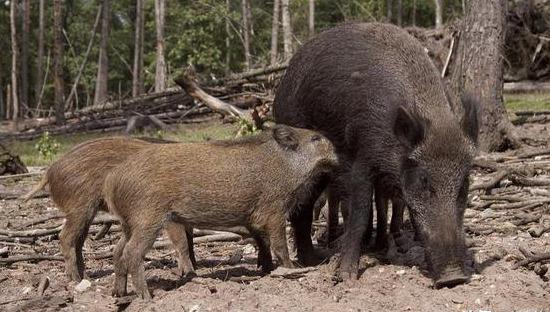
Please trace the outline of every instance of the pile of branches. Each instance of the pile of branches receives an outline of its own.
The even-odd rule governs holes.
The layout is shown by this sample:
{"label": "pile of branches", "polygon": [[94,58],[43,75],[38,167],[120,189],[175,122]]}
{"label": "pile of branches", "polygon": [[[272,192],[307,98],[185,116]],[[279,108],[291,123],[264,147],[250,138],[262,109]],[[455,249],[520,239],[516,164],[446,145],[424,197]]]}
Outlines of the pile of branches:
{"label": "pile of branches", "polygon": [[530,0],[526,1],[516,1],[512,4],[508,13],[508,17],[505,52],[506,76],[506,81],[533,80],[544,80],[550,78],[550,0]]}
{"label": "pile of branches", "polygon": [[178,80],[179,86],[186,78],[190,82],[184,85],[192,89],[176,87],[161,92],[148,94],[132,98],[108,102],[65,113],[66,122],[62,125],[57,125],[55,117],[27,120],[20,123],[19,132],[1,134],[0,139],[14,139],[21,140],[37,138],[47,131],[52,134],[61,134],[78,132],[117,131],[125,130],[129,132],[148,124],[164,130],[171,124],[180,123],[192,123],[201,122],[215,118],[220,114],[225,117],[232,114],[213,106],[201,96],[197,97],[196,90],[229,104],[244,112],[253,111],[260,111],[263,119],[267,118],[268,109],[273,100],[273,90],[287,64],[279,65],[252,70],[244,73],[230,75],[218,80],[210,80],[202,84],[200,77],[194,73],[190,75],[185,72]]}
{"label": "pile of branches", "polygon": [[[470,191],[469,209],[466,214],[467,221],[465,227],[467,233],[474,236],[484,236],[496,233],[514,235],[519,231],[527,233],[534,238],[538,238],[550,232],[550,147],[546,146],[542,148],[532,148],[503,153],[497,153],[482,155],[476,158],[474,164],[476,171],[472,176]],[[548,268],[546,263],[550,262],[550,252],[546,250],[529,250],[524,246],[519,246],[519,255],[514,256],[516,262],[512,268],[524,267],[534,270],[537,274],[544,276]]]}

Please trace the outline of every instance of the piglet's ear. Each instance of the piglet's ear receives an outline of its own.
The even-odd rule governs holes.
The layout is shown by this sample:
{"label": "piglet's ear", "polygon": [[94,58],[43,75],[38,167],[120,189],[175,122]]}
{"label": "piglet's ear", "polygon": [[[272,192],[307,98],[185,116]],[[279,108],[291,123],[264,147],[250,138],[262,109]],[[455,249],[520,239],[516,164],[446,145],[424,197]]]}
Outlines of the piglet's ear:
{"label": "piglet's ear", "polygon": [[277,125],[273,128],[272,133],[273,137],[278,144],[287,149],[296,150],[299,144],[298,139],[298,135],[295,130],[288,126],[281,125]]}
{"label": "piglet's ear", "polygon": [[425,136],[425,132],[428,125],[426,120],[414,113],[411,113],[408,109],[403,106],[399,106],[397,110],[396,117],[394,123],[394,133],[399,141],[408,148],[413,148],[419,144],[423,140]]}
{"label": "piglet's ear", "polygon": [[465,134],[477,145],[478,141],[479,124],[478,113],[478,109],[479,103],[476,97],[469,93],[462,94],[461,101],[464,109],[464,113],[461,119],[461,126]]}

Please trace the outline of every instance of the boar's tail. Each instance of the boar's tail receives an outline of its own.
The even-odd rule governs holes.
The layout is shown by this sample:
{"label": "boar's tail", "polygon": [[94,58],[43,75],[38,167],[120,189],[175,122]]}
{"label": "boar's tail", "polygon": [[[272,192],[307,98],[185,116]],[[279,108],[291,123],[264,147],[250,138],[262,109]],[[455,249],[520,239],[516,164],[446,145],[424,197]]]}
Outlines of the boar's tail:
{"label": "boar's tail", "polygon": [[40,182],[28,193],[21,198],[22,202],[23,203],[27,202],[30,199],[38,192],[44,189],[44,188],[48,183],[48,177],[47,173],[45,174],[44,174]]}

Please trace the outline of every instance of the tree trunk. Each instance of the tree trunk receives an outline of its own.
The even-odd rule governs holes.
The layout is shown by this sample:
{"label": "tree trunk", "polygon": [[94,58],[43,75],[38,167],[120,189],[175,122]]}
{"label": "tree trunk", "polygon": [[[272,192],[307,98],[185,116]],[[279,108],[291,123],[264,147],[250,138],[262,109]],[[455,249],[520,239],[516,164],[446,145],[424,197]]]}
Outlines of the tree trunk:
{"label": "tree trunk", "polygon": [[[135,97],[143,93],[144,92],[143,81],[143,64],[144,62],[143,57],[144,27],[144,0],[136,0],[136,7],[135,12],[136,16],[135,23],[134,54],[134,59],[132,75],[132,96]],[[156,7],[156,1],[155,2]]]}
{"label": "tree trunk", "polygon": [[44,70],[43,68],[44,64],[44,47],[45,25],[45,4],[46,0],[39,0],[39,24],[38,39],[37,56],[35,84],[35,88],[34,93],[37,108],[41,106],[40,102],[41,100],[40,93],[41,95],[42,90]]}
{"label": "tree trunk", "polygon": [[55,110],[56,122],[59,126],[65,123],[64,112],[64,106],[65,102],[64,97],[64,89],[63,58],[64,50],[63,27],[64,5],[64,0],[54,0],[54,71],[53,69],[55,96]]}
{"label": "tree trunk", "polygon": [[392,0],[387,0],[386,2],[387,6],[386,4],[387,13],[386,18],[387,16],[387,22],[390,23],[392,22],[393,4],[392,6]]}
{"label": "tree trunk", "polygon": [[[513,132],[513,127],[509,121],[503,102],[502,92],[503,88],[503,54],[506,19],[506,0],[496,0],[494,1],[468,1],[467,13],[462,22],[462,30],[457,49],[456,58],[452,74],[452,82],[456,95],[467,93],[473,94],[479,101],[479,117],[480,123],[479,146],[482,151],[496,151],[518,146],[519,143]],[[455,111],[459,112],[462,107],[455,107]]]}
{"label": "tree trunk", "polygon": [[284,54],[285,60],[289,60],[292,56],[292,31],[290,18],[289,5],[289,0],[281,0],[282,10],[282,20],[283,34],[283,38]]}
{"label": "tree trunk", "polygon": [[250,46],[250,39],[249,34],[250,36],[249,27],[249,23],[248,16],[249,18],[248,8],[249,8],[247,4],[248,0],[242,0],[242,22],[243,42],[245,58],[245,66],[246,70],[249,70],[251,65]]}
{"label": "tree trunk", "polygon": [[156,61],[155,86],[155,91],[160,92],[166,89],[166,66],[164,52],[165,48],[164,39],[165,10],[165,0],[155,0],[155,9],[156,31],[157,40]]}
{"label": "tree trunk", "polygon": [[402,0],[398,0],[397,13],[397,25],[401,27],[402,25],[403,9]]}
{"label": "tree trunk", "polygon": [[18,83],[17,79],[18,71],[18,58],[19,50],[18,52],[17,29],[17,21],[16,17],[17,13],[17,2],[17,0],[10,1],[10,15],[11,37],[12,61],[11,79],[12,107],[12,112],[13,126],[14,130],[17,130],[17,126],[19,111]]}
{"label": "tree trunk", "polygon": [[277,63],[278,49],[278,36],[280,13],[280,0],[273,0],[273,13],[272,24],[271,43],[270,64],[273,65]]}
{"label": "tree trunk", "polygon": [[20,79],[21,83],[20,94],[20,101],[23,107],[30,107],[29,102],[29,68],[28,64],[29,54],[29,43],[30,21],[30,0],[23,0],[22,13],[22,17],[21,50],[21,68]]}
{"label": "tree trunk", "polygon": [[308,14],[309,20],[308,18],[309,24],[308,22],[309,35],[311,38],[314,34],[315,30],[315,0],[309,0],[309,16]]}
{"label": "tree trunk", "polygon": [[231,45],[230,40],[230,20],[228,17],[230,13],[230,5],[229,0],[226,0],[226,13],[227,15],[225,19],[225,33],[226,31],[225,46],[226,49],[225,54],[225,74],[229,76],[230,70],[230,59],[231,61],[230,49]]}
{"label": "tree trunk", "polygon": [[[435,17],[436,15],[435,23],[435,27],[439,29],[440,28],[442,27],[443,23],[443,14],[444,0],[435,0]],[[498,1],[500,0],[496,0]]]}
{"label": "tree trunk", "polygon": [[94,100],[94,104],[99,104],[104,102],[108,100],[108,68],[109,64],[108,53],[108,45],[110,29],[110,16],[111,12],[110,7],[110,0],[102,0],[102,14],[101,37],[99,51],[98,71],[97,74],[95,91]]}
{"label": "tree trunk", "polygon": [[412,0],[412,25],[415,26],[416,26],[416,15],[417,11],[416,0]]}

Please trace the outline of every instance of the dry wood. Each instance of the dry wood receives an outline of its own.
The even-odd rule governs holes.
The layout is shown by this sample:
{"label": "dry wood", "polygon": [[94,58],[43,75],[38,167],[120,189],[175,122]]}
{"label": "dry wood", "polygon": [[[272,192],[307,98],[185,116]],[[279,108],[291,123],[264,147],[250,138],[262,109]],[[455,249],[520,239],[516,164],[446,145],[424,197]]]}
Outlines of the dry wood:
{"label": "dry wood", "polygon": [[471,191],[484,189],[485,190],[490,190],[494,188],[499,184],[501,180],[505,179],[508,175],[509,171],[505,169],[501,169],[494,174],[489,181],[485,182],[480,182],[472,185],[469,190]]}
{"label": "dry wood", "polygon": [[34,254],[30,255],[26,255],[16,256],[5,258],[0,258],[0,264],[8,265],[16,262],[29,261],[46,261],[44,260],[53,261],[64,261],[64,258],[61,256],[51,255]]}
{"label": "dry wood", "polygon": [[11,175],[0,176],[0,180],[17,179],[25,178],[29,177],[42,175],[43,174],[39,172],[35,172],[33,173],[26,173]]}
{"label": "dry wood", "polygon": [[503,204],[497,204],[491,205],[491,208],[496,210],[500,209],[504,210],[505,209],[532,208],[548,203],[550,203],[550,198],[543,198],[541,199],[527,200],[520,202],[511,203]]}
{"label": "dry wood", "polygon": [[515,111],[514,114],[518,116],[527,116],[544,115],[548,115],[550,114],[550,110],[532,110],[534,111],[528,110],[522,110],[518,111]]}
{"label": "dry wood", "polygon": [[543,261],[550,260],[550,252],[545,252],[547,253],[534,254],[530,253],[532,254],[527,253],[526,257],[527,258],[518,262],[512,266],[512,269],[516,269],[520,267],[525,266],[531,263],[535,262],[539,262]]}
{"label": "dry wood", "polygon": [[252,116],[250,112],[238,108],[217,98],[212,96],[199,87],[196,76],[196,72],[192,66],[189,66],[175,81],[185,92],[197,100],[199,100],[214,111],[226,116],[241,118],[245,119],[251,122],[253,122]]}
{"label": "dry wood", "polygon": [[47,276],[43,276],[40,281],[39,286],[38,284],[37,291],[38,295],[42,296],[49,285],[50,283],[50,278]]}
{"label": "dry wood", "polygon": [[62,229],[62,225],[59,226],[51,229],[36,229],[32,230],[16,231],[12,230],[0,229],[0,235],[4,235],[10,237],[34,237],[45,236],[59,233]]}
{"label": "dry wood", "polygon": [[518,175],[519,174],[510,174],[509,178],[514,184],[524,186],[546,186],[550,185],[550,179],[534,178],[530,178]]}
{"label": "dry wood", "polygon": [[[16,228],[18,229],[22,229],[46,222],[55,219],[64,218],[64,215],[60,213],[55,214],[43,217],[36,218],[25,222],[21,224]],[[33,198],[37,198],[34,195]]]}
{"label": "dry wood", "polygon": [[1,235],[0,236],[0,241],[3,242],[21,243],[24,244],[32,244],[35,242],[36,238],[34,237],[9,237]]}
{"label": "dry wood", "polygon": [[269,276],[272,277],[280,277],[292,279],[303,277],[306,273],[317,270],[318,269],[314,267],[298,268],[292,268],[278,267],[278,268],[271,272]]}
{"label": "dry wood", "polygon": [[523,81],[519,82],[508,82],[504,83],[504,91],[507,92],[512,92],[541,91],[549,91],[550,89],[550,83],[548,82],[526,81]]}

